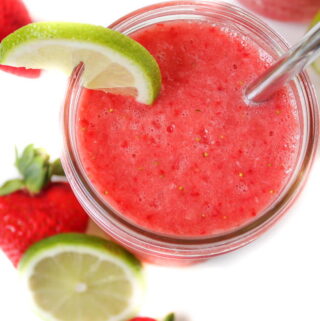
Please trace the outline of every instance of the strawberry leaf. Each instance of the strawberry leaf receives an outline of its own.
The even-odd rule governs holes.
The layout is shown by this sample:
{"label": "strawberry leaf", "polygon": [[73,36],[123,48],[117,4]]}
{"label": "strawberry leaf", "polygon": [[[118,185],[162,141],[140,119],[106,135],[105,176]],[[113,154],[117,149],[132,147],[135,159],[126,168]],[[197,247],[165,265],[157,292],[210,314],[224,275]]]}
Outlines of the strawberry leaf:
{"label": "strawberry leaf", "polygon": [[52,163],[51,164],[50,172],[51,176],[57,175],[55,176],[65,176],[65,175],[60,159],[57,159]]}
{"label": "strawberry leaf", "polygon": [[163,321],[174,321],[175,320],[175,316],[174,313],[171,313],[165,317]]}
{"label": "strawberry leaf", "polygon": [[20,173],[23,177],[25,185],[29,192],[33,194],[38,193],[42,190],[42,188],[48,184],[50,178],[49,175],[50,164],[49,160],[50,158],[48,154],[44,150],[39,148],[37,149],[32,145],[28,145],[24,150],[21,155],[22,156],[17,155],[16,162],[16,166]]}
{"label": "strawberry leaf", "polygon": [[52,163],[50,163],[50,157],[44,149],[39,148],[35,148],[34,145],[30,144],[23,151],[20,156],[16,148],[16,160],[15,164],[18,170],[22,177],[21,179],[12,180],[5,183],[0,189],[0,195],[4,195],[9,194],[17,190],[21,189],[25,189],[32,194],[36,194],[41,192],[43,188],[45,188],[51,180],[52,175],[64,176],[64,172],[59,158]]}
{"label": "strawberry leaf", "polygon": [[31,143],[31,145],[28,145],[24,150],[21,156],[20,157],[17,148],[15,148],[15,152],[16,160],[15,164],[19,172],[23,177],[24,175],[25,168],[28,167],[32,160],[34,153],[34,147]]}
{"label": "strawberry leaf", "polygon": [[34,155],[34,157],[32,161],[29,165],[25,170],[24,174],[24,178],[27,189],[32,193],[36,193],[40,192],[45,185],[47,185],[49,177],[48,173],[49,169],[49,162],[47,158],[44,158],[40,155]]}
{"label": "strawberry leaf", "polygon": [[19,179],[15,179],[5,182],[0,188],[0,196],[4,196],[10,194],[23,188],[24,188],[24,184],[23,180]]}

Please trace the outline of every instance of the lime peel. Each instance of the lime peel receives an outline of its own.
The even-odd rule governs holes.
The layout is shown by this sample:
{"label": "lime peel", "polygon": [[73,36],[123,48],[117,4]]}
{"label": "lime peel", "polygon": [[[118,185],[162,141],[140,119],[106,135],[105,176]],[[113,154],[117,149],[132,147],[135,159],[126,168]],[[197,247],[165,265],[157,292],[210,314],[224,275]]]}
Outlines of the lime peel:
{"label": "lime peel", "polygon": [[[144,281],[141,263],[131,254],[115,243],[97,237],[80,234],[69,233],[57,235],[38,242],[29,249],[21,260],[18,268],[24,281],[25,288],[29,294],[35,312],[46,320],[55,321],[76,321],[79,317],[78,313],[82,310],[91,321],[121,321],[126,320],[135,315],[140,304],[144,288]],[[56,302],[55,298],[59,298],[67,296],[67,302],[73,309],[67,309],[67,304],[55,306]],[[103,308],[92,307],[102,302],[103,297]],[[89,266],[88,262],[95,262]],[[105,318],[101,319],[102,314]]]}
{"label": "lime peel", "polygon": [[113,91],[114,88],[124,94],[135,95],[138,102],[149,104],[153,103],[159,93],[161,85],[161,76],[159,67],[152,55],[142,46],[132,39],[116,31],[100,26],[79,23],[59,22],[40,22],[27,25],[17,30],[2,40],[0,50],[0,63],[7,65],[18,67],[50,69],[54,68],[63,70],[66,74],[71,74],[72,70],[82,61],[85,65],[85,70],[83,76],[84,86],[93,89],[104,89]]}

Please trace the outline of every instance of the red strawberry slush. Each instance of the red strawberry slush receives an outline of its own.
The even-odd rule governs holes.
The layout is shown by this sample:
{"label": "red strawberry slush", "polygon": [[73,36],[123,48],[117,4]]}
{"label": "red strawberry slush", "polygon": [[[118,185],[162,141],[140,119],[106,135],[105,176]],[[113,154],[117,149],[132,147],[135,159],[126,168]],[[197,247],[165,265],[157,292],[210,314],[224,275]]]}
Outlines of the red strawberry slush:
{"label": "red strawberry slush", "polygon": [[226,232],[243,225],[260,215],[277,197],[287,182],[296,163],[299,146],[300,127],[297,106],[288,88],[283,88],[273,99],[258,107],[248,106],[243,98],[243,87],[272,64],[272,58],[253,42],[228,29],[202,22],[181,21],[161,23],[143,29],[133,34],[133,38],[149,50],[159,64],[163,79],[161,95],[152,106],[139,104],[133,98],[89,90],[83,91],[77,116],[77,141],[82,163],[92,183],[108,202],[127,218],[150,231],[177,236],[203,236]]}

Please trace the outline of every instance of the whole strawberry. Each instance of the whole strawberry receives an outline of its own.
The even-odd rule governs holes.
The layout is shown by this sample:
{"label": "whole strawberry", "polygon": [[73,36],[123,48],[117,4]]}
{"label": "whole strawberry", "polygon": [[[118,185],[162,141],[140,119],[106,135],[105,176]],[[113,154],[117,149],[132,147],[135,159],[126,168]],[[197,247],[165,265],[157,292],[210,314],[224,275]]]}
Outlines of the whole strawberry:
{"label": "whole strawberry", "polygon": [[[131,321],[157,321],[156,319],[145,317],[135,317],[135,318],[128,320]],[[163,320],[164,321],[174,321],[175,319],[175,317],[173,313],[170,313],[170,314],[166,316]]]}
{"label": "whole strawberry", "polygon": [[76,199],[68,183],[62,182],[51,182],[51,176],[62,176],[63,172],[59,159],[50,164],[49,156],[41,149],[36,149],[32,144],[26,147],[21,156],[16,156],[16,166],[23,178],[7,181],[0,189],[0,247],[7,255],[16,267],[21,257],[30,245],[42,239],[59,233],[70,232],[85,232],[88,222],[88,217]]}
{"label": "whole strawberry", "polygon": [[[32,22],[32,20],[25,6],[21,0],[0,0],[0,41],[6,36],[21,27]],[[36,69],[17,68],[8,66],[0,65],[0,69],[4,71],[12,73],[17,75],[32,78],[37,78],[40,74],[40,70]]]}

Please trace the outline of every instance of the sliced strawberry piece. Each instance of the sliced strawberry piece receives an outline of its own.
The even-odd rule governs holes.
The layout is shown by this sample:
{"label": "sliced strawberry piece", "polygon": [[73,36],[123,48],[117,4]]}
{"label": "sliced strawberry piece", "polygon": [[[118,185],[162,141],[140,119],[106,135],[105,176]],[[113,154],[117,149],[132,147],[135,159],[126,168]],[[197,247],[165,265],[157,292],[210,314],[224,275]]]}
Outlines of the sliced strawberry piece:
{"label": "sliced strawberry piece", "polygon": [[[32,22],[32,20],[25,6],[22,1],[18,0],[0,0],[0,41],[9,34],[21,27]],[[0,65],[0,70],[2,70],[17,75],[26,77],[33,78],[39,77],[41,71],[37,69],[18,68]]]}

